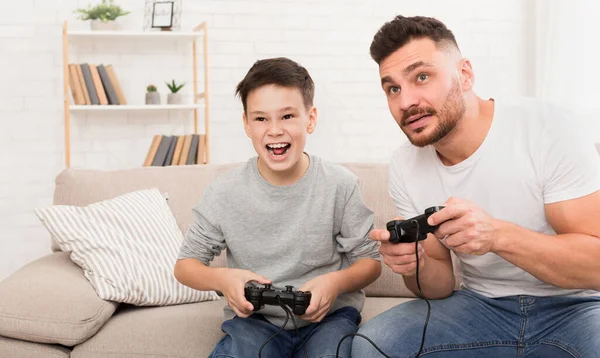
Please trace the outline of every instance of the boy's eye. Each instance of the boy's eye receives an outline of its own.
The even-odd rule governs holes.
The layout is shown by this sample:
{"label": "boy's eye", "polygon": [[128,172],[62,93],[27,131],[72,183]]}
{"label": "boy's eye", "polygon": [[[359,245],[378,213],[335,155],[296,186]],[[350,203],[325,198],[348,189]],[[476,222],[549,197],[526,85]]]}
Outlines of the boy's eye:
{"label": "boy's eye", "polygon": [[421,82],[427,80],[428,76],[427,74],[423,73],[422,73],[417,76],[417,80]]}
{"label": "boy's eye", "polygon": [[289,119],[293,118],[293,115],[291,114],[287,114],[283,116],[283,119]]}
{"label": "boy's eye", "polygon": [[257,117],[256,116],[255,121],[264,121],[267,119],[263,117]]}

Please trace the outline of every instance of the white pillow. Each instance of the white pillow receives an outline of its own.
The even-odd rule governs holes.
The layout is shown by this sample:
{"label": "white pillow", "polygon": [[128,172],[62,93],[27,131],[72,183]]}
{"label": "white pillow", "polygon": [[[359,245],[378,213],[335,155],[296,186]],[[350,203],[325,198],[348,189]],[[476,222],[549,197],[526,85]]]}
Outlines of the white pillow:
{"label": "white pillow", "polygon": [[126,303],[139,306],[154,306],[179,304],[220,299],[215,291],[198,291],[181,284],[176,279],[173,272],[183,236],[165,199],[158,189],[150,189],[128,193],[115,198],[91,204],[85,207],[57,205],[46,208],[36,209],[35,213],[54,238],[62,251],[70,252],[71,260],[82,268],[86,277],[95,289],[101,299]]}

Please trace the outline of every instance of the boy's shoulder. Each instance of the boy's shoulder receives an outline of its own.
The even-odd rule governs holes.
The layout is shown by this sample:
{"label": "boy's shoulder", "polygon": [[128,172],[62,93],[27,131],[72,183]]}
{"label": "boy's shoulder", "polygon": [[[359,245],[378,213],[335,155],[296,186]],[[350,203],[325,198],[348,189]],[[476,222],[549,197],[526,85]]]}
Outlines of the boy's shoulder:
{"label": "boy's shoulder", "polygon": [[354,173],[347,167],[340,163],[336,163],[322,159],[322,158],[312,155],[309,156],[315,163],[319,168],[320,175],[322,175],[325,182],[330,183],[334,183],[339,185],[350,186],[354,186],[358,180],[358,176]]}
{"label": "boy's shoulder", "polygon": [[217,174],[213,180],[207,185],[212,191],[217,192],[230,192],[234,188],[239,187],[241,183],[247,181],[251,173],[250,161],[246,162],[240,163],[233,167],[228,169],[221,173]]}

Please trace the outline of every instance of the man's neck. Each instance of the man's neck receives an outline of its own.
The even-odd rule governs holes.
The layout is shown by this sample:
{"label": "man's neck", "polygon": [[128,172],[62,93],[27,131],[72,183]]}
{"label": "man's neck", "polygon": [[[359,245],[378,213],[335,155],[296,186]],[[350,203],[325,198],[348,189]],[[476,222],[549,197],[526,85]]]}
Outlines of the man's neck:
{"label": "man's neck", "polygon": [[485,139],[491,126],[494,114],[494,100],[484,100],[476,96],[466,100],[472,102],[467,104],[467,109],[463,117],[451,133],[437,143],[433,145],[437,152],[443,164],[449,166],[455,165],[465,160],[473,154],[481,145]]}

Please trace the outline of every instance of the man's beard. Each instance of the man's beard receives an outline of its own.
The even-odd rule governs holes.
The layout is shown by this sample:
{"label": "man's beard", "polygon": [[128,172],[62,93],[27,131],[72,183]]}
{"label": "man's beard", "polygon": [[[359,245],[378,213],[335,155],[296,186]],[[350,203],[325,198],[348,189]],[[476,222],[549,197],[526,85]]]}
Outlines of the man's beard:
{"label": "man's beard", "polygon": [[[401,121],[401,128],[412,144],[418,147],[422,147],[436,143],[445,137],[456,127],[466,110],[465,102],[461,94],[459,83],[455,80],[447,96],[441,109],[438,111],[432,107],[420,107],[404,112]],[[438,125],[430,135],[426,137],[414,138],[410,136],[404,128],[406,126],[408,118],[420,114],[428,115],[432,116],[437,115],[439,121]],[[427,128],[425,126],[418,128],[415,132],[418,134]]]}

